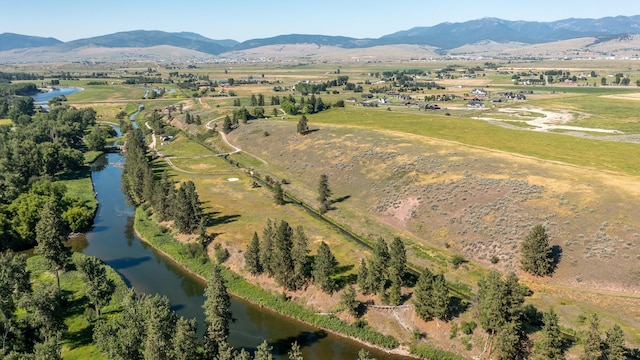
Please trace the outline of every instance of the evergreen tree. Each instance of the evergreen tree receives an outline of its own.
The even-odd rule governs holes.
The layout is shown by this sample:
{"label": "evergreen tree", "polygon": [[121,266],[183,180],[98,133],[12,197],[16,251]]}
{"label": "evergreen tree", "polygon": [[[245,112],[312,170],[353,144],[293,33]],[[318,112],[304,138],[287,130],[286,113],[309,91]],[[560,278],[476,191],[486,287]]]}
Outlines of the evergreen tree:
{"label": "evergreen tree", "polygon": [[588,317],[588,328],[586,332],[582,337],[584,349],[580,357],[580,360],[597,360],[602,359],[602,341],[600,337],[599,330],[599,317],[595,313]]}
{"label": "evergreen tree", "polygon": [[257,348],[255,352],[254,353],[254,360],[272,360],[273,358],[271,354],[273,347],[268,344],[266,340],[264,340]]}
{"label": "evergreen tree", "polygon": [[340,295],[340,303],[343,308],[352,316],[357,317],[359,314],[360,301],[357,300],[356,295],[356,291],[352,285],[348,285],[342,292]]}
{"label": "evergreen tree", "polygon": [[303,360],[303,357],[301,349],[297,342],[298,341],[294,341],[289,352],[288,353],[288,359],[291,360]]}
{"label": "evergreen tree", "polygon": [[331,198],[332,193],[329,187],[328,180],[328,176],[325,174],[321,174],[318,185],[318,200],[320,204],[320,213],[324,213],[330,209],[331,203],[330,196]]}
{"label": "evergreen tree", "polygon": [[387,297],[386,296],[386,301],[391,305],[396,306],[400,305],[402,302],[402,297],[401,286],[399,282],[393,281],[389,289],[389,293]]}
{"label": "evergreen tree", "polygon": [[323,241],[319,247],[315,258],[313,272],[314,283],[318,286],[325,292],[331,294],[335,289],[335,281],[332,276],[338,263],[328,245]]}
{"label": "evergreen tree", "polygon": [[198,227],[203,219],[202,210],[198,195],[195,189],[195,185],[191,179],[181,184],[181,185],[176,193],[174,215],[175,225],[180,232],[187,233],[193,233]]}
{"label": "evergreen tree", "polygon": [[90,303],[94,305],[96,316],[100,318],[100,307],[103,305],[108,304],[115,290],[115,284],[113,280],[107,277],[106,269],[102,261],[92,256],[87,256],[85,257],[80,257],[76,263],[77,270],[81,273],[85,284],[85,293]]}
{"label": "evergreen tree", "polygon": [[280,183],[281,182],[276,182],[273,186],[274,200],[277,205],[285,205],[284,194],[282,187]]}
{"label": "evergreen tree", "polygon": [[213,272],[207,281],[207,287],[205,291],[205,295],[206,299],[203,306],[205,317],[206,329],[204,345],[205,357],[212,360],[218,354],[221,344],[228,342],[229,330],[230,322],[234,321],[232,316],[230,298],[227,292],[226,282],[222,276],[221,267],[215,266]]}
{"label": "evergreen tree", "polygon": [[286,221],[281,220],[276,230],[271,258],[271,266],[273,270],[275,280],[282,286],[288,289],[292,289],[293,261],[291,255],[292,245],[292,229]]}
{"label": "evergreen tree", "polygon": [[293,234],[292,258],[293,262],[293,287],[297,290],[302,289],[305,285],[310,277],[310,273],[308,255],[310,251],[308,247],[308,239],[302,226],[297,226]]}
{"label": "evergreen tree", "polygon": [[419,277],[413,292],[413,302],[416,313],[422,319],[426,321],[431,320],[434,316],[434,312],[431,306],[431,296],[433,292],[433,288],[434,276],[429,269],[425,267],[425,268]]}
{"label": "evergreen tree", "polygon": [[533,349],[532,360],[560,360],[565,359],[562,338],[562,334],[558,322],[558,317],[553,308],[551,308],[543,314],[543,320],[544,324],[539,335],[539,338],[535,341]]}
{"label": "evergreen tree", "polygon": [[168,220],[171,216],[171,207],[173,198],[174,185],[169,179],[167,171],[163,171],[161,178],[154,187],[154,193],[152,199],[152,205],[159,221],[163,221]]}
{"label": "evergreen tree", "polygon": [[520,319],[522,312],[522,305],[524,301],[524,295],[522,287],[518,284],[518,280],[514,273],[510,273],[504,281],[501,275],[498,271],[491,271],[486,277],[478,280],[478,299],[479,321],[481,326],[487,331],[493,334],[502,328],[506,323]]}
{"label": "evergreen tree", "polygon": [[374,360],[376,359],[372,357],[369,352],[363,349],[360,349],[359,353],[358,351],[358,356],[357,360]]}
{"label": "evergreen tree", "polygon": [[550,275],[553,270],[554,260],[551,245],[550,247],[548,236],[545,229],[542,225],[536,225],[523,241],[521,245],[521,266],[523,270],[537,276],[543,276]]}
{"label": "evergreen tree", "polygon": [[198,359],[200,355],[198,349],[197,320],[193,319],[188,320],[180,316],[176,323],[175,334],[172,339],[173,353],[174,360],[189,360]]}
{"label": "evergreen tree", "polygon": [[302,115],[302,116],[300,119],[297,124],[297,132],[302,135],[305,135],[309,132],[308,121],[305,115]]}
{"label": "evergreen tree", "polygon": [[446,320],[449,315],[449,290],[446,284],[445,278],[443,274],[435,275],[433,279],[431,298],[431,303],[432,313],[435,318],[441,320]]}
{"label": "evergreen tree", "polygon": [[177,316],[170,308],[169,300],[165,295],[157,295],[142,297],[142,306],[145,322],[145,334],[143,354],[144,359],[155,359],[159,360],[169,358],[173,353],[173,349],[172,338]]}
{"label": "evergreen tree", "polygon": [[257,96],[256,98],[255,94],[252,94],[250,99],[250,103],[252,107],[258,106]]}
{"label": "evergreen tree", "polygon": [[227,114],[227,116],[225,116],[223,123],[222,131],[226,134],[230,133],[232,130],[232,123],[230,118]]}
{"label": "evergreen tree", "polygon": [[399,237],[395,237],[393,241],[390,246],[389,255],[390,255],[389,268],[389,276],[392,282],[396,281],[398,282],[402,282],[402,279],[406,271],[406,265],[407,259],[406,250],[403,241]]}
{"label": "evergreen tree", "polygon": [[609,360],[627,360],[626,351],[624,345],[624,334],[622,330],[619,325],[615,324],[613,327],[606,332],[606,338],[604,342],[604,352],[603,350],[604,359]]}
{"label": "evergreen tree", "polygon": [[361,259],[360,265],[358,270],[357,279],[358,286],[359,286],[361,291],[365,294],[373,293],[376,289],[371,286],[369,271],[365,259]]}
{"label": "evergreen tree", "polygon": [[396,306],[402,303],[401,287],[403,282],[403,277],[406,270],[406,252],[404,244],[400,238],[396,236],[390,247],[389,280],[390,278],[391,284],[389,295],[389,303]]}
{"label": "evergreen tree", "polygon": [[369,263],[369,281],[370,285],[378,295],[384,295],[386,287],[386,280],[388,273],[388,265],[390,260],[390,256],[387,244],[383,238],[379,238],[373,248],[373,255]]}
{"label": "evergreen tree", "polygon": [[45,258],[54,272],[56,277],[58,288],[60,292],[60,286],[59,271],[64,270],[71,256],[71,252],[69,248],[64,245],[68,234],[64,229],[61,219],[61,212],[54,202],[47,202],[44,206],[40,213],[40,219],[36,225],[36,240],[38,244],[36,248],[36,252]]}
{"label": "evergreen tree", "polygon": [[275,237],[276,229],[276,222],[268,219],[265,227],[263,230],[263,235],[261,244],[260,249],[260,263],[264,272],[265,271],[270,276],[274,276],[274,270],[272,266],[272,261],[273,245]]}
{"label": "evergreen tree", "polygon": [[245,269],[253,275],[258,274],[262,272],[262,267],[260,263],[260,246],[258,234],[254,232],[253,238],[246,251],[244,255],[245,261]]}
{"label": "evergreen tree", "polygon": [[122,304],[123,302],[122,310],[118,315],[101,320],[96,323],[93,333],[93,340],[97,349],[101,351],[108,359],[142,359],[142,346],[145,340],[146,321],[143,309],[143,300],[138,300],[133,289],[129,289],[123,297]]}
{"label": "evergreen tree", "polygon": [[493,353],[496,360],[527,360],[526,351],[524,344],[527,335],[522,331],[520,323],[514,321],[510,321],[505,324],[496,335],[494,341]]}

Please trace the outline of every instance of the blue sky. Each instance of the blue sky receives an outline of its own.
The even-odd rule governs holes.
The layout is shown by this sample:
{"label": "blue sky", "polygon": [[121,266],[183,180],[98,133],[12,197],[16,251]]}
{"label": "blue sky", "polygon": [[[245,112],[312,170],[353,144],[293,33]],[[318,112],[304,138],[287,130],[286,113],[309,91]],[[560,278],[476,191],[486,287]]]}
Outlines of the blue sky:
{"label": "blue sky", "polygon": [[0,0],[3,15],[0,24],[0,33],[9,32],[34,36],[53,37],[63,41],[67,41],[130,30],[161,30],[171,32],[189,31],[214,39],[233,39],[238,41],[287,34],[308,34],[339,35],[358,38],[373,38],[418,26],[430,26],[445,22],[460,22],[487,17],[496,17],[509,20],[550,21],[573,17],[580,18],[595,18],[620,15],[640,15],[640,1],[634,0],[509,0],[505,1],[489,0],[406,0],[396,1],[322,0],[318,1],[290,0],[193,0],[189,1],[173,0],[104,0]]}

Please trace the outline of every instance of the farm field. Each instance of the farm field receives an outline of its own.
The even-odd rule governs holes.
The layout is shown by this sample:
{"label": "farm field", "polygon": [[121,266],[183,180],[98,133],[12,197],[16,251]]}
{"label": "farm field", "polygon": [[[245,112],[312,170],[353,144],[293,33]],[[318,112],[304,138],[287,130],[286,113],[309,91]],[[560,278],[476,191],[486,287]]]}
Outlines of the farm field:
{"label": "farm field", "polygon": [[[214,218],[208,232],[231,251],[227,266],[243,275],[243,253],[255,231],[260,235],[268,219],[286,219],[292,226],[303,225],[310,240],[312,254],[321,241],[328,243],[343,268],[336,278],[354,279],[359,261],[370,253],[293,204],[277,206],[268,187],[254,185],[248,170],[277,180],[286,179],[285,191],[316,207],[319,175],[327,174],[336,203],[326,216],[367,240],[402,238],[406,243],[410,264],[444,274],[450,284],[474,291],[478,280],[490,270],[514,271],[534,293],[526,301],[543,310],[553,305],[564,328],[580,331],[585,327],[584,314],[598,312],[604,329],[619,323],[630,346],[640,346],[640,168],[637,161],[640,150],[640,119],[637,114],[640,89],[636,86],[586,86],[601,79],[537,86],[513,84],[513,73],[568,68],[572,74],[595,72],[603,76],[623,72],[634,80],[640,78],[640,70],[627,63],[513,63],[498,70],[484,70],[482,77],[466,78],[460,69],[483,64],[450,61],[439,63],[323,64],[304,65],[270,64],[202,65],[188,71],[224,82],[229,78],[262,80],[256,83],[219,87],[196,99],[189,90],[154,100],[141,99],[145,90],[118,82],[108,85],[82,86],[85,80],[72,81],[69,85],[85,87],[85,91],[69,96],[68,105],[95,108],[102,121],[115,122],[119,111],[134,112],[140,102],[146,107],[136,120],[140,123],[171,105],[182,107],[165,123],[181,130],[173,140],[156,145],[161,156],[154,159],[156,173],[167,170],[174,181],[193,180],[204,207]],[[379,82],[374,73],[428,67],[429,77],[445,89],[407,91],[398,95],[374,94],[372,101],[388,97],[388,102],[375,107],[357,106],[362,94],[351,91],[323,92],[315,95],[329,105],[353,97],[357,100],[313,114],[306,114],[311,132],[303,136],[295,132],[301,114],[272,116],[271,96],[309,97],[290,90],[299,82],[324,82],[342,75],[364,88],[364,93],[391,85]],[[536,224],[544,225],[561,259],[552,277],[536,278],[519,270],[519,250],[521,241]],[[265,117],[241,123],[226,136],[231,144],[243,150],[228,157],[232,164],[215,155],[233,150],[211,128],[221,129],[224,117],[233,115],[235,97],[243,108],[251,109],[251,95],[265,95]],[[473,88],[489,89],[489,98],[501,92],[531,91],[526,100],[486,101],[484,109],[467,106]],[[310,291],[287,294],[327,313],[339,298]],[[373,313],[365,315],[367,322],[409,342],[412,336],[392,320]],[[461,345],[445,338],[450,325],[414,321],[414,325],[433,332],[447,351]],[[408,95],[415,104],[430,95],[455,94],[454,101],[428,101],[440,105],[440,110],[423,110],[400,95]],[[440,80],[434,77],[441,68],[453,68],[454,77]],[[272,279],[251,278],[265,288],[277,288]],[[185,113],[203,118],[200,125],[185,123]],[[461,266],[452,266],[451,258],[459,255],[468,261]],[[467,356],[482,352],[479,338]],[[182,234],[179,240],[188,241],[192,237]],[[467,312],[460,319],[473,319]],[[159,67],[163,77],[170,72]],[[288,90],[274,90],[276,84]],[[362,296],[360,300],[379,300]],[[157,86],[176,88],[171,84]]]}

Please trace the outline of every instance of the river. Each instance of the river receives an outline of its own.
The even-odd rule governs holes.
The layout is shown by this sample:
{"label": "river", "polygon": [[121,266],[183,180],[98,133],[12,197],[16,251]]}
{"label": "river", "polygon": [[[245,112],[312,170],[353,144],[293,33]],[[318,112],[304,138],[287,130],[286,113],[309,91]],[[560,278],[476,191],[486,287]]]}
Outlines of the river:
{"label": "river", "polygon": [[35,105],[38,105],[45,109],[49,109],[48,101],[53,98],[64,95],[65,96],[73,94],[79,92],[83,90],[82,88],[74,87],[57,87],[48,91],[36,94],[32,96]]}
{"label": "river", "polygon": [[[92,178],[99,205],[92,230],[86,234],[86,242],[82,245],[84,254],[98,257],[118,272],[129,286],[133,287],[138,293],[163,294],[169,298],[172,308],[181,316],[198,319],[200,332],[204,329],[203,296],[205,285],[203,281],[182,269],[179,265],[156,251],[138,238],[133,231],[134,208],[127,204],[120,187],[120,182],[124,157],[119,154],[107,154],[97,159],[92,168]],[[287,359],[286,353],[289,349],[292,342],[296,341],[301,345],[305,359],[356,359],[358,351],[363,347],[361,344],[333,335],[233,297],[231,309],[237,321],[231,325],[230,344],[237,348],[243,347],[252,352],[265,339],[272,345],[275,359]],[[389,358],[389,354],[371,349],[366,349],[379,360]]]}

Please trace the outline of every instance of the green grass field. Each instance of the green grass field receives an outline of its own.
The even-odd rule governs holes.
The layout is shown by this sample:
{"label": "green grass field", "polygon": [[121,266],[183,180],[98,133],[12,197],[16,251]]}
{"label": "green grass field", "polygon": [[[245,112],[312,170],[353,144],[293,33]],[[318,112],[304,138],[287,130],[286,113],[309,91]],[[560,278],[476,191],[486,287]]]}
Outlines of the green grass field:
{"label": "green grass field", "polygon": [[640,150],[637,145],[633,144],[592,140],[569,136],[554,134],[512,130],[489,124],[485,122],[451,116],[433,116],[416,113],[412,113],[377,110],[368,110],[352,107],[341,109],[335,109],[308,116],[310,127],[322,124],[335,125],[348,125],[374,129],[394,131],[436,138],[516,154],[600,169],[620,172],[632,175],[640,175],[640,170],[631,154],[639,154]]}

